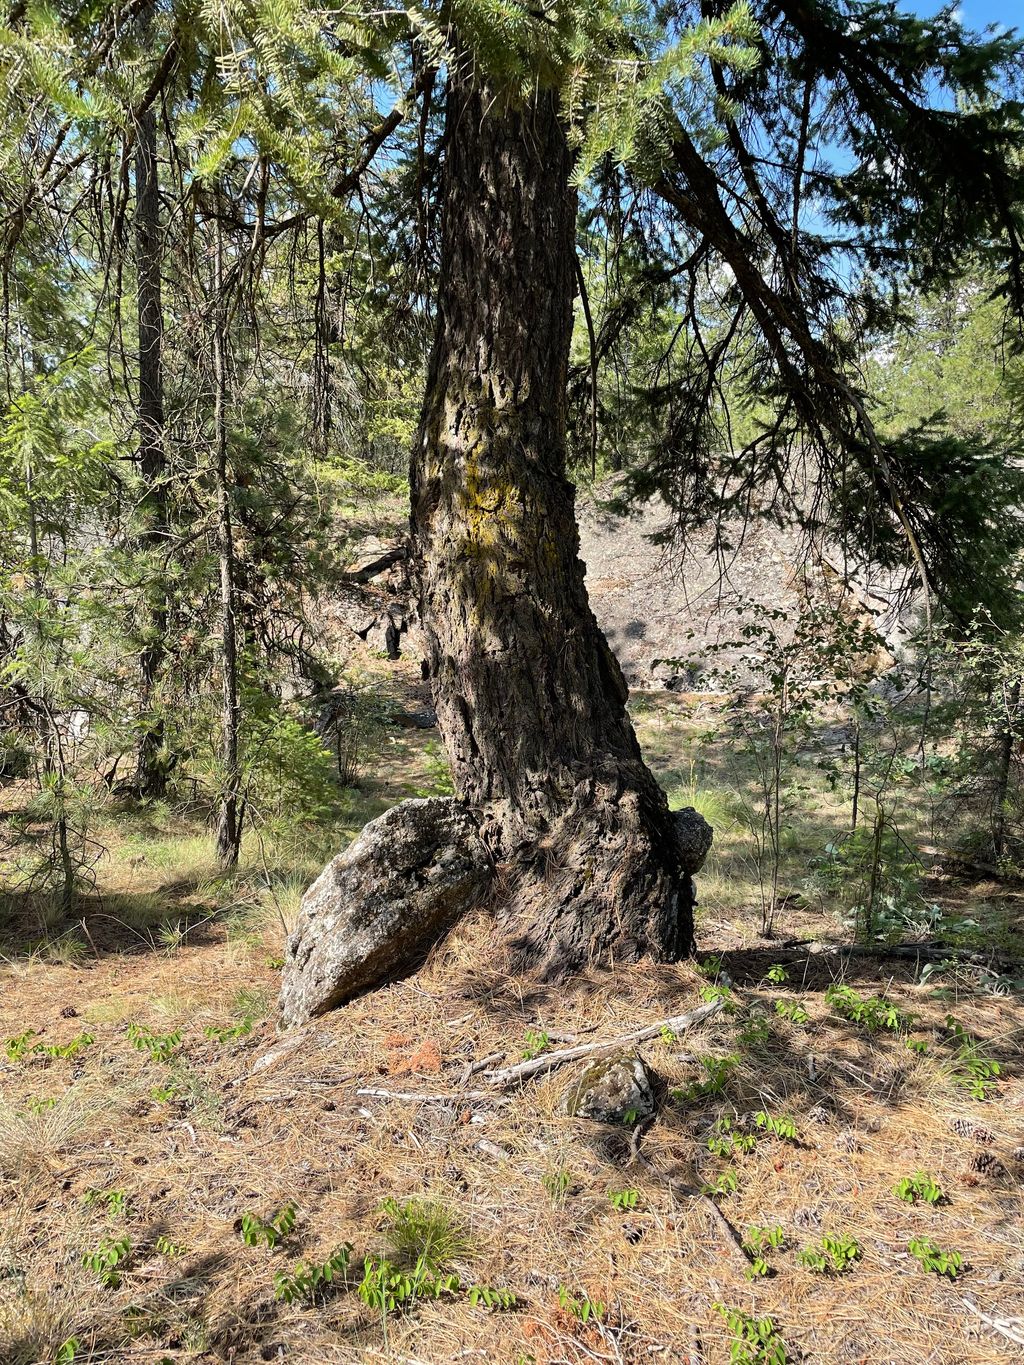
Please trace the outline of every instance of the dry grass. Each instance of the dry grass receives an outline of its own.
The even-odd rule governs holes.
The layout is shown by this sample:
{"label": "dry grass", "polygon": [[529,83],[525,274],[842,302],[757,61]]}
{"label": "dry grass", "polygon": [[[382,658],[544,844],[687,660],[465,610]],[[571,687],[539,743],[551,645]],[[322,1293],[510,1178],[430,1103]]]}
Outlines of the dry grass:
{"label": "dry grass", "polygon": [[[643,1047],[662,1084],[658,1117],[631,1150],[630,1131],[561,1117],[558,1104],[571,1068],[504,1096],[477,1098],[466,1065],[492,1054],[517,1061],[529,1031],[599,1040],[689,1008],[710,987],[716,968],[639,966],[551,987],[509,976],[487,922],[462,925],[419,971],[283,1039],[276,1035],[273,1009],[284,930],[294,916],[302,885],[351,830],[281,842],[227,883],[212,877],[194,832],[169,829],[114,841],[87,919],[91,951],[81,962],[13,955],[0,980],[0,1043],[31,1028],[47,1046],[68,1043],[87,1027],[96,1040],[70,1059],[33,1052],[0,1063],[0,1362],[52,1361],[62,1344],[77,1336],[76,1362],[123,1362],[494,1362],[499,1365],[667,1362],[725,1365],[731,1345],[717,1302],[773,1319],[794,1361],[958,1365],[1020,1360],[1020,1348],[965,1308],[964,1297],[1020,1335],[1024,1316],[1024,1243],[1017,1150],[1024,1142],[1024,1007],[1018,997],[982,994],[972,973],[916,985],[912,964],[811,954],[760,941],[743,829],[728,828],[701,883],[701,943],[722,953],[737,1009],[692,1034]],[[509,1288],[517,1308],[493,1313],[454,1293],[384,1320],[343,1283],[309,1304],[276,1299],[273,1275],[352,1243],[355,1280],[367,1255],[414,1257],[417,1233],[397,1235],[385,1199],[426,1203],[461,1281]],[[730,789],[710,750],[697,753],[701,717],[660,713],[644,733],[662,773],[724,807]],[[771,1255],[772,1276],[750,1281],[733,1244],[694,1187],[716,1182],[733,1165],[738,1187],[715,1202],[741,1238],[752,1225],[782,1225],[787,1245]],[[834,977],[919,1017],[912,1034],[929,1048],[921,1056],[896,1032],[870,1032],[831,1009],[824,994]],[[950,1011],[1004,1069],[989,1101],[972,1099],[944,1024]],[[723,1118],[743,1131],[758,1111],[794,1120],[798,1141],[766,1136],[730,1160],[707,1148]],[[825,1277],[797,1264],[798,1252],[829,1233],[856,1238],[863,1254],[848,1274]],[[810,798],[786,872],[793,883],[838,810]],[[967,1267],[955,1282],[921,1271],[906,1249],[916,1235],[961,1252]],[[246,1212],[267,1219],[294,1200],[297,1223],[276,1248],[244,1245],[239,1229]],[[951,884],[947,896],[988,922],[1010,923],[1006,889],[990,884],[979,897]],[[105,1287],[81,1257],[120,1237],[131,1243],[120,1284]],[[826,908],[793,900],[779,934],[812,938],[835,930]],[[937,1208],[900,1203],[891,1187],[919,1169],[933,1175],[948,1196]],[[685,1094],[709,1073],[699,1059],[735,1057],[717,1093]],[[130,1025],[145,1026],[168,1046],[166,1061],[133,1044]],[[602,1301],[603,1320],[581,1324],[568,1301]],[[804,1005],[807,1022],[790,1022],[775,1011],[779,1001]],[[367,1087],[423,1095],[412,1101],[359,1094]],[[633,1189],[636,1207],[617,1211],[609,1195]],[[784,962],[788,980],[770,984],[772,964]],[[973,1169],[987,1152],[1001,1165]]]}

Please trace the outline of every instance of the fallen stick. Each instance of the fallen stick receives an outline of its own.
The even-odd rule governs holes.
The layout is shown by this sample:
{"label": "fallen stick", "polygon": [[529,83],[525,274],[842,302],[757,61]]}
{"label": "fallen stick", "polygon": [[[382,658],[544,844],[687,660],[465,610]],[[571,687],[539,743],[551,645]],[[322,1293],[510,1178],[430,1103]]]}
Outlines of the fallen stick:
{"label": "fallen stick", "polygon": [[999,1320],[992,1317],[984,1312],[970,1299],[965,1296],[961,1299],[965,1306],[994,1331],[1016,1344],[1024,1345],[1024,1335],[1014,1331]]}
{"label": "fallen stick", "polygon": [[750,1259],[742,1244],[740,1236],[709,1194],[697,1187],[673,1180],[662,1175],[651,1161],[641,1152],[637,1151],[636,1160],[674,1196],[681,1196],[688,1199],[696,1199],[702,1204],[718,1227],[736,1258],[742,1261],[745,1269],[750,1267]]}
{"label": "fallen stick", "polygon": [[415,1092],[395,1091],[383,1088],[363,1087],[356,1090],[356,1095],[412,1102],[444,1102],[456,1104],[466,1100],[485,1100],[490,1103],[508,1103],[504,1098],[495,1096],[491,1091],[467,1090],[448,1092]]}
{"label": "fallen stick", "polygon": [[531,1078],[539,1074],[545,1074],[567,1063],[589,1055],[658,1036],[666,1029],[677,1034],[702,1022],[722,1010],[724,1002],[719,998],[701,1005],[688,1013],[667,1018],[635,1031],[607,1040],[584,1044],[572,1048],[547,1053],[509,1067],[484,1073],[484,1077],[491,1086],[501,1087]]}

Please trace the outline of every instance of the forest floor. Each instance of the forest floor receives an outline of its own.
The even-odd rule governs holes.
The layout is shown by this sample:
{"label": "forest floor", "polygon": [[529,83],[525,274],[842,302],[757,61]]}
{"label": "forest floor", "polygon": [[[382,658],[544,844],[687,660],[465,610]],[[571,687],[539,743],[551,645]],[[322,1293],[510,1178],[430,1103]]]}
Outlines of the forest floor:
{"label": "forest floor", "polygon": [[[596,971],[555,989],[509,976],[484,919],[462,924],[417,972],[286,1036],[274,1018],[284,937],[307,881],[365,819],[435,780],[429,733],[389,729],[368,780],[332,827],[249,847],[236,878],[215,877],[207,834],[177,817],[109,816],[95,892],[85,898],[81,925],[37,924],[38,907],[11,899],[0,985],[0,1243],[0,1359],[6,1365],[60,1361],[531,1362],[946,1362],[1018,1361],[1024,1353],[1024,1086],[1022,997],[968,966],[923,978],[916,960],[819,950],[850,939],[837,914],[843,888],[824,890],[813,868],[849,814],[819,761],[805,763],[791,785],[780,910],[771,939],[762,935],[753,839],[742,815],[753,776],[722,739],[727,720],[713,703],[664,694],[634,705],[643,746],[677,805],[696,801],[718,827],[715,852],[699,881],[701,958],[688,964]],[[658,1036],[641,1049],[663,1085],[656,1121],[641,1130],[604,1127],[558,1114],[573,1067],[498,1093],[469,1069],[489,1056],[511,1062],[569,1039],[598,1042],[683,1012],[724,989],[725,1010],[687,1034]],[[947,939],[1024,959],[1024,889],[935,864],[919,888]],[[404,1312],[372,1309],[356,1293],[365,1255],[399,1255],[401,1208],[447,1235],[457,1286]],[[310,1297],[279,1293],[298,1263],[319,1264],[348,1242],[352,1268]],[[931,811],[907,794],[905,830],[918,843],[935,842]],[[918,1172],[933,1178],[935,1203],[898,1199],[893,1186]],[[752,1277],[751,1228],[781,1229],[764,1255],[767,1275]],[[919,1238],[950,1257],[925,1270],[908,1248]],[[473,1284],[514,1295],[511,1306],[470,1301]],[[797,1259],[828,1239],[822,1270]]]}

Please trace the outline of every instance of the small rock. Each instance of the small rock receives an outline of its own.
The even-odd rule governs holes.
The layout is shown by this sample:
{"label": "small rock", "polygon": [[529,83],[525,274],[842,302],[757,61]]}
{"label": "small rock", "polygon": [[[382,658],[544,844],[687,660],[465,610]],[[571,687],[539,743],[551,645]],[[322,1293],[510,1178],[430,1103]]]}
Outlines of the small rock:
{"label": "small rock", "polygon": [[591,1062],[564,1094],[560,1110],[569,1116],[589,1118],[599,1122],[615,1124],[635,1123],[650,1117],[655,1111],[654,1076],[638,1052],[626,1049]]}

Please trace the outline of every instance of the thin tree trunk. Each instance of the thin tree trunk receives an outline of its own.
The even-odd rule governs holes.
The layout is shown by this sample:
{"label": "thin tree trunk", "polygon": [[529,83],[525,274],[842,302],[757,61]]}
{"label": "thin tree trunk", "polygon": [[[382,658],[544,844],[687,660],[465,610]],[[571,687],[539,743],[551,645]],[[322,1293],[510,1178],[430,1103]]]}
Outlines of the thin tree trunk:
{"label": "thin tree trunk", "polygon": [[566,382],[573,313],[576,198],[569,184],[571,159],[553,95],[541,92],[526,110],[503,109],[494,92],[452,80],[446,116],[443,240],[437,326],[423,414],[412,465],[412,521],[421,572],[422,612],[438,716],[457,791],[478,814],[481,833],[497,864],[502,912],[520,962],[556,975],[594,959],[683,956],[692,942],[692,891],[665,796],[644,764],[625,707],[628,688],[588,605],[574,509],[574,490],[566,475]]}
{"label": "thin tree trunk", "polygon": [[[150,107],[138,122],[135,165],[136,179],[136,265],[138,292],[139,465],[144,487],[141,504],[143,548],[155,553],[165,547],[167,534],[167,504],[162,361],[163,323],[161,279],[162,247],[160,217],[156,111]],[[144,642],[139,657],[141,730],[137,758],[135,785],[139,796],[160,797],[165,791],[166,771],[160,757],[164,742],[163,720],[153,707],[154,693],[166,653],[167,599],[163,576],[151,572],[146,591]]]}
{"label": "thin tree trunk", "polygon": [[218,220],[215,229],[214,290],[214,319],[212,345],[214,393],[214,431],[221,621],[222,723],[222,751],[223,781],[216,841],[217,858],[222,867],[229,868],[237,864],[241,835],[239,812],[240,775],[238,736],[239,719],[238,706],[235,594],[235,557],[229,492],[226,415],[227,381],[227,301],[224,295],[222,230]]}
{"label": "thin tree trunk", "polygon": [[992,815],[993,849],[997,861],[1003,857],[1006,844],[1007,808],[1014,743],[1021,697],[1021,680],[1015,680],[1007,690],[1006,683],[1002,683],[1004,716],[999,741],[999,753]]}

